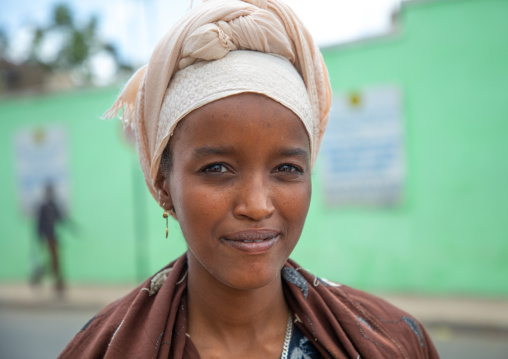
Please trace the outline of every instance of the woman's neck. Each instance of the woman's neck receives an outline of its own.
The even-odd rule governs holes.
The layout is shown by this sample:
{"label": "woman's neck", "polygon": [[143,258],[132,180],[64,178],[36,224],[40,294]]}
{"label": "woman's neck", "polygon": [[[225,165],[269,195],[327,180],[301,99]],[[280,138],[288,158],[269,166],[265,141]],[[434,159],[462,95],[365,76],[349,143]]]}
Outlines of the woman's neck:
{"label": "woman's neck", "polygon": [[[189,263],[187,295],[188,307],[188,333],[203,358],[224,355],[227,351],[231,356],[235,350],[235,357],[241,356],[241,351],[248,351],[252,349],[263,354],[263,345],[265,358],[278,357],[282,348],[289,311],[284,298],[280,273],[269,284],[261,288],[245,290],[232,288],[219,281],[201,266],[193,266]],[[203,355],[207,350],[211,350],[216,355]],[[275,356],[268,354],[275,352]]]}

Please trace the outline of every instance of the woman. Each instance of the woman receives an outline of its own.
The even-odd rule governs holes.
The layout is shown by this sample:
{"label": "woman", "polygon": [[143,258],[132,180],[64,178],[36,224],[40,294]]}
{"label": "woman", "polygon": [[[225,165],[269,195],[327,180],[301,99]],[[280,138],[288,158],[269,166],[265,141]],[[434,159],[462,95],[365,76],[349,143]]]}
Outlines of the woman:
{"label": "woman", "polygon": [[276,0],[210,0],[193,10],[163,38],[155,50],[148,66],[139,70],[128,83],[107,117],[113,117],[123,107],[125,121],[135,129],[140,161],[148,187],[163,209],[178,221],[188,246],[187,253],[166,267],[125,297],[111,304],[90,320],[61,354],[62,358],[384,358],[437,358],[437,354],[423,327],[409,315],[370,295],[311,275],[288,258],[301,234],[311,198],[311,173],[327,121],[331,95],[327,72],[319,52],[308,33],[288,7]]}

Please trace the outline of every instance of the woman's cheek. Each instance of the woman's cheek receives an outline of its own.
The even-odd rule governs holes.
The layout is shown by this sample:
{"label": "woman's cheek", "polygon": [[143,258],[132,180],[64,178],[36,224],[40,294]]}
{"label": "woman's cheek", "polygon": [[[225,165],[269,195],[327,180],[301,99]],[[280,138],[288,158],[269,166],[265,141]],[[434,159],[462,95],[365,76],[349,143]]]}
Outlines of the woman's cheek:
{"label": "woman's cheek", "polygon": [[310,205],[311,197],[311,190],[310,181],[308,182],[303,182],[289,188],[283,188],[278,191],[278,196],[280,196],[281,201],[279,201],[284,207],[285,211],[290,213],[292,217],[305,217],[308,211]]}
{"label": "woman's cheek", "polygon": [[220,191],[216,191],[208,189],[204,189],[197,186],[190,186],[186,192],[185,190],[186,195],[181,198],[181,202],[184,207],[183,210],[189,217],[189,221],[195,220],[200,221],[206,220],[218,214],[220,208],[224,207],[225,198]]}

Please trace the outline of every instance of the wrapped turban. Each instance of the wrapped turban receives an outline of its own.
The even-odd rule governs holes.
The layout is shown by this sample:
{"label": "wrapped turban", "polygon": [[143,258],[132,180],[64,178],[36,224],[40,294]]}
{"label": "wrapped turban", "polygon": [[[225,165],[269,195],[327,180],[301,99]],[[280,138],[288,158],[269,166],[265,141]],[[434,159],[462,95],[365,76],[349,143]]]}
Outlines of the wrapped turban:
{"label": "wrapped turban", "polygon": [[122,109],[124,124],[134,129],[140,162],[150,193],[157,198],[154,184],[158,173],[161,156],[177,124],[187,114],[205,104],[236,93],[249,92],[261,93],[279,102],[291,110],[302,120],[309,135],[311,147],[311,166],[315,163],[319,147],[327,124],[331,99],[331,91],[327,70],[320,53],[307,30],[289,7],[277,0],[209,0],[192,10],[165,35],[155,48],[148,64],[139,69],[127,83],[113,106],[104,114],[104,118],[113,118]]}

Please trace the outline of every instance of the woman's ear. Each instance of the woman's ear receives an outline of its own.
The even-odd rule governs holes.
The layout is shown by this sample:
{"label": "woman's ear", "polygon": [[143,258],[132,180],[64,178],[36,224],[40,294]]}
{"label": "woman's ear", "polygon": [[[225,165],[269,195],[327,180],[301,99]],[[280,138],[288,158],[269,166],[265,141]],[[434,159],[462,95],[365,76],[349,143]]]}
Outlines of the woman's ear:
{"label": "woman's ear", "polygon": [[167,177],[159,171],[154,186],[156,188],[157,192],[159,205],[164,209],[168,211],[173,211],[174,209],[173,203],[170,191],[169,181]]}

